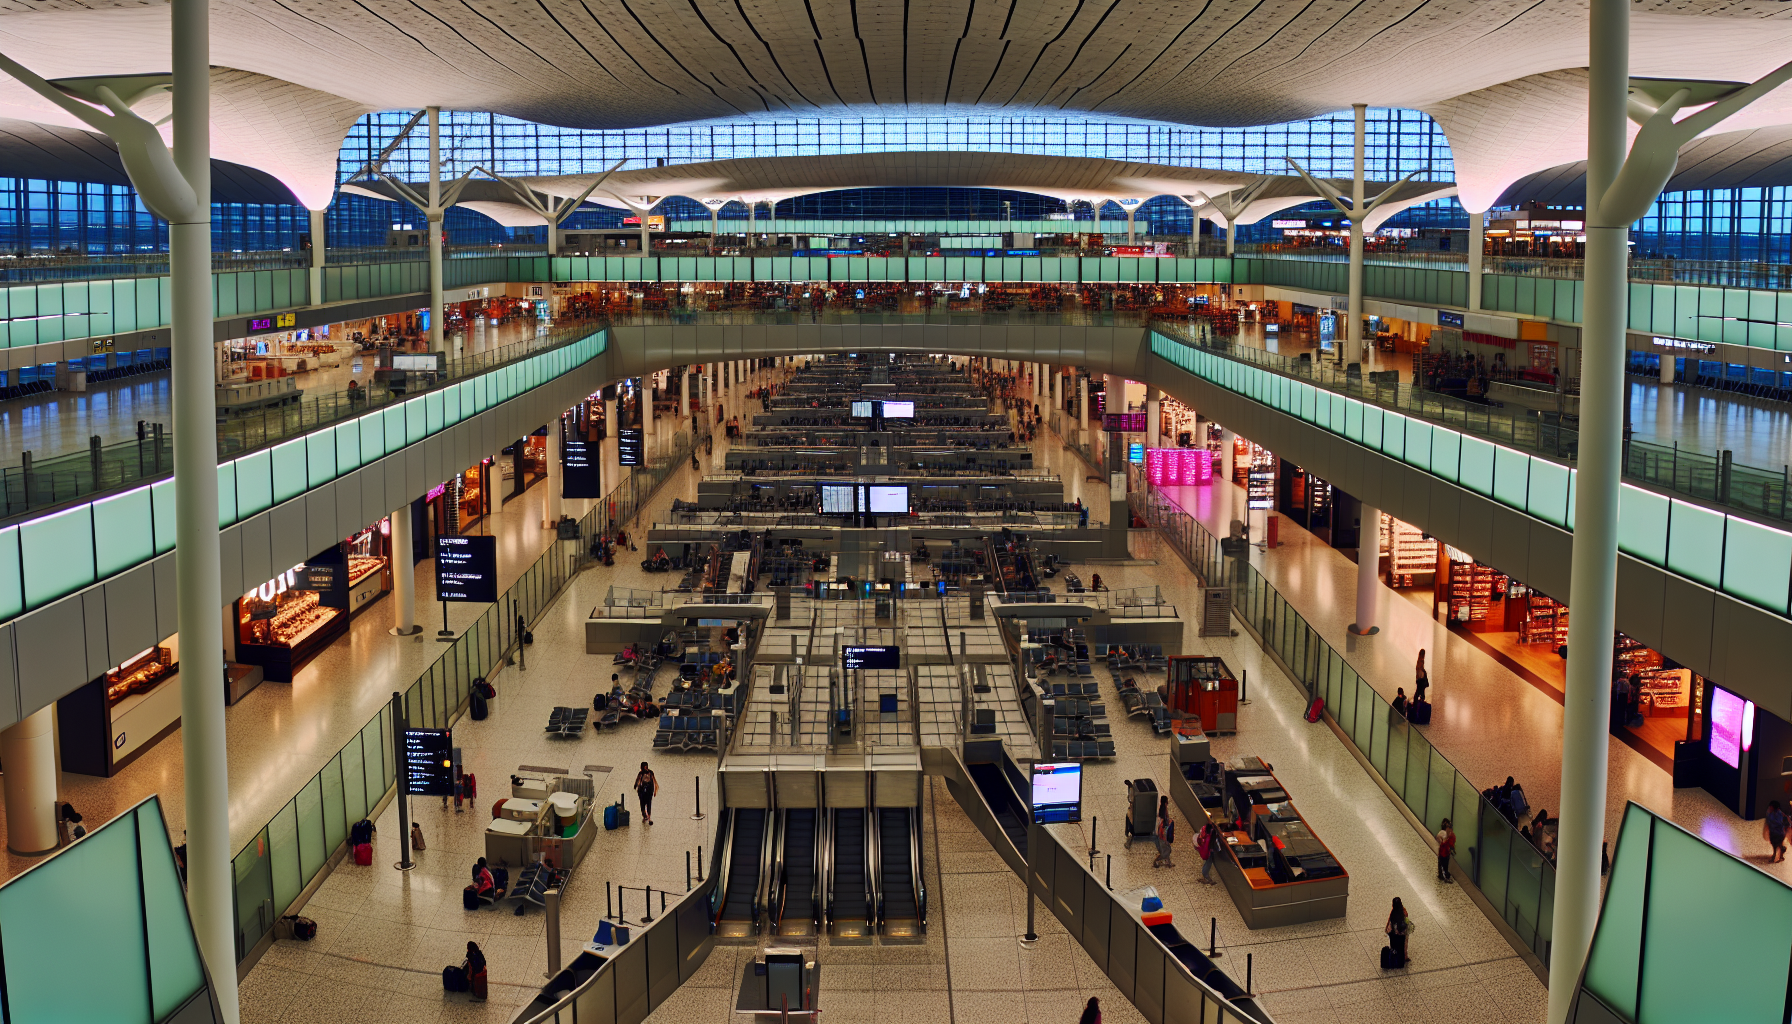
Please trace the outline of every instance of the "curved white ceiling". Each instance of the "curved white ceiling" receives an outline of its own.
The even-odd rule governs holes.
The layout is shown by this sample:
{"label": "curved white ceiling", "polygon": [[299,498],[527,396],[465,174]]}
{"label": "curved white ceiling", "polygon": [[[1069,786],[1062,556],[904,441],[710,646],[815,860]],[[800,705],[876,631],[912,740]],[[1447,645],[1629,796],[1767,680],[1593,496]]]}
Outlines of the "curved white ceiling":
{"label": "curved white ceiling", "polygon": [[[1284,122],[1360,103],[1432,111],[1449,132],[1465,205],[1479,209],[1515,177],[1584,156],[1577,123],[1585,104],[1572,72],[1588,62],[1585,0],[1009,0],[911,0],[902,4],[807,0],[802,4],[736,0],[381,0],[213,0],[212,62],[220,68],[213,132],[216,155],[277,173],[309,205],[327,194],[342,133],[360,112],[426,106],[492,111],[569,127],[626,128],[741,115],[786,116],[874,107],[884,114],[972,106],[1021,113],[1074,111],[1204,125]],[[1792,53],[1792,5],[1774,0],[1646,0],[1633,4],[1632,72],[1644,76],[1748,80],[1765,73]],[[164,71],[169,63],[169,8],[130,0],[0,0],[0,49],[47,78]],[[0,116],[66,126],[67,116],[10,81],[0,81]],[[1727,131],[1792,123],[1792,88],[1787,86],[1721,127]]]}

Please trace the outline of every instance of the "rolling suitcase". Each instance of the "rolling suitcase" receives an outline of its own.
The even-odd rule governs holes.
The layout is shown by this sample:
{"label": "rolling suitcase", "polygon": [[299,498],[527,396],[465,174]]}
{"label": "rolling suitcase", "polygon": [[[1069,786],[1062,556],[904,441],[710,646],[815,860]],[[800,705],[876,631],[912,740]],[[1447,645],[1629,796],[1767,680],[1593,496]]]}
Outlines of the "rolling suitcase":
{"label": "rolling suitcase", "polygon": [[1305,715],[1305,721],[1309,723],[1317,723],[1320,719],[1322,715],[1324,707],[1324,699],[1321,697],[1315,697],[1311,703]]}
{"label": "rolling suitcase", "polygon": [[1409,705],[1408,712],[1408,719],[1412,724],[1421,725],[1429,725],[1431,720],[1432,706],[1429,702],[1417,701]]}
{"label": "rolling suitcase", "polygon": [[613,804],[611,805],[606,805],[603,812],[603,827],[607,830],[615,830],[618,826],[618,805]]}
{"label": "rolling suitcase", "polygon": [[1394,951],[1390,945],[1385,945],[1381,951],[1381,969],[1386,970],[1397,969],[1404,966],[1404,957]]}
{"label": "rolling suitcase", "polygon": [[471,884],[463,888],[463,908],[470,911],[477,910],[481,907],[477,888]]}
{"label": "rolling suitcase", "polygon": [[470,699],[470,717],[476,721],[487,719],[488,711],[486,698],[480,692],[474,692]]}
{"label": "rolling suitcase", "polygon": [[371,843],[363,842],[355,846],[354,851],[355,863],[359,866],[370,866],[372,862],[373,848]]}
{"label": "rolling suitcase", "polygon": [[442,972],[442,981],[444,990],[448,992],[459,992],[466,991],[468,986],[463,968],[456,965],[451,965],[444,968]]}

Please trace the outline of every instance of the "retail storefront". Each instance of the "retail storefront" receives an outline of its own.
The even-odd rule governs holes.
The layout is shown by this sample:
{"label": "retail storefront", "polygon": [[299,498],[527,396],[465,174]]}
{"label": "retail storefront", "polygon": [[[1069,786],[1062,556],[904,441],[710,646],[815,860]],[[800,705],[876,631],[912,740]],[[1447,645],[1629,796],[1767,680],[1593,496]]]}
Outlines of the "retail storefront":
{"label": "retail storefront", "polygon": [[103,777],[115,775],[179,727],[181,712],[181,686],[179,676],[178,639],[177,635],[134,656],[56,702],[61,766],[66,772]]}
{"label": "retail storefront", "polygon": [[464,535],[491,513],[494,460],[489,458],[474,464],[448,480],[430,489],[413,507],[421,510],[421,516],[414,518],[414,532],[420,552],[418,558],[427,557],[435,537]]}
{"label": "retail storefront", "polygon": [[547,438],[545,425],[533,433],[504,448],[498,461],[502,484],[501,489],[503,502],[519,496],[529,487],[547,477]]}
{"label": "retail storefront", "polygon": [[391,589],[390,524],[386,518],[243,595],[233,605],[235,661],[261,667],[268,682],[292,682],[296,671],[349,629],[350,620]]}

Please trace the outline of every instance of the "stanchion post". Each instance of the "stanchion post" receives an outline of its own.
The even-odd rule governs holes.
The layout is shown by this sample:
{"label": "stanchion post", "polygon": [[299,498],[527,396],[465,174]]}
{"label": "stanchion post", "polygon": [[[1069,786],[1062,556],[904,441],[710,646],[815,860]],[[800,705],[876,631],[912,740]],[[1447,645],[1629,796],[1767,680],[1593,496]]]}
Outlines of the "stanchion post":
{"label": "stanchion post", "polygon": [[1112,855],[1108,854],[1106,861],[1106,876],[1105,883],[1108,890],[1112,890],[1111,870],[1112,864]]}
{"label": "stanchion post", "polygon": [[1094,859],[1100,852],[1097,846],[1097,840],[1099,819],[1098,816],[1092,816],[1091,821],[1091,826],[1089,855],[1091,866],[1093,863]]}
{"label": "stanchion post", "polygon": [[697,881],[704,881],[703,869],[703,865],[702,848],[700,844],[697,848]]}
{"label": "stanchion post", "polygon": [[644,890],[645,900],[644,916],[641,923],[645,924],[650,923],[654,920],[652,913],[652,890],[651,885],[647,885]]}
{"label": "stanchion post", "polygon": [[614,918],[614,907],[612,899],[612,885],[610,881],[606,880],[606,911],[605,918]]}
{"label": "stanchion post", "polygon": [[1224,955],[1217,948],[1217,917],[1210,917],[1210,948],[1208,954],[1209,958],[1214,958]]}
{"label": "stanchion post", "polygon": [[1245,987],[1245,995],[1250,996],[1252,988],[1252,975],[1254,954],[1247,952],[1247,967]]}
{"label": "stanchion post", "polygon": [[700,776],[693,776],[694,792],[694,812],[691,816],[691,820],[703,820],[705,816],[701,809],[701,790],[700,786],[701,780]]}
{"label": "stanchion post", "polygon": [[685,851],[687,886],[687,893],[693,889],[691,878],[691,854],[689,850]]}
{"label": "stanchion post", "polygon": [[561,893],[557,886],[544,892],[548,971],[546,976],[550,979],[559,974],[561,967],[561,946],[560,923]]}

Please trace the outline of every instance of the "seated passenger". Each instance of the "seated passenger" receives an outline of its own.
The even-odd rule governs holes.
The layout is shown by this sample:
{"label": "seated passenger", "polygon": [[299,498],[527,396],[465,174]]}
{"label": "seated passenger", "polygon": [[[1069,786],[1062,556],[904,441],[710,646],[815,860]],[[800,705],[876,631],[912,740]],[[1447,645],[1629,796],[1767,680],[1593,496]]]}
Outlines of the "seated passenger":
{"label": "seated passenger", "polygon": [[1097,573],[1092,574],[1092,580],[1090,589],[1093,591],[1104,591],[1107,589],[1104,584],[1100,575]]}
{"label": "seated passenger", "polygon": [[486,858],[479,857],[472,871],[473,882],[479,895],[484,896],[489,894],[495,889],[495,880],[487,864]]}

